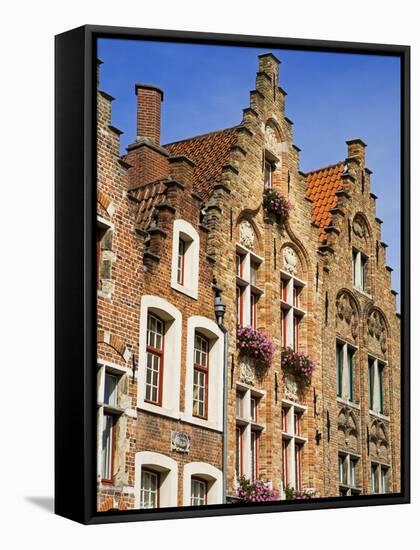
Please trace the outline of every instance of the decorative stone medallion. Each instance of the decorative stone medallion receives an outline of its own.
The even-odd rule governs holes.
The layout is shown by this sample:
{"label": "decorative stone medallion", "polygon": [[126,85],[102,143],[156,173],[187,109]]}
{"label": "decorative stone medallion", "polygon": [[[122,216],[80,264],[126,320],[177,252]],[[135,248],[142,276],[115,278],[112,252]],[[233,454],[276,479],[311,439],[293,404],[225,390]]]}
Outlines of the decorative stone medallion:
{"label": "decorative stone medallion", "polygon": [[244,219],[240,224],[239,228],[240,238],[240,244],[249,249],[252,250],[254,245],[255,238],[255,234],[252,226],[250,222]]}
{"label": "decorative stone medallion", "polygon": [[273,126],[273,125],[268,124],[266,127],[265,132],[265,145],[268,150],[277,153],[278,148],[279,144],[279,139],[278,134],[276,130]]}
{"label": "decorative stone medallion", "polygon": [[353,222],[353,230],[356,236],[358,236],[360,238],[364,238],[365,236],[365,227],[362,221],[361,220],[356,218]]}
{"label": "decorative stone medallion", "polygon": [[191,439],[190,435],[184,432],[171,431],[171,450],[184,453],[188,453],[191,445]]}
{"label": "decorative stone medallion", "polygon": [[284,270],[294,276],[295,275],[297,274],[298,257],[297,256],[293,249],[289,247],[285,247],[283,253],[283,258],[284,262],[283,264]]}
{"label": "decorative stone medallion", "polygon": [[256,378],[254,361],[248,357],[244,356],[239,359],[238,369],[239,373],[239,381],[246,384],[251,385],[255,385]]}

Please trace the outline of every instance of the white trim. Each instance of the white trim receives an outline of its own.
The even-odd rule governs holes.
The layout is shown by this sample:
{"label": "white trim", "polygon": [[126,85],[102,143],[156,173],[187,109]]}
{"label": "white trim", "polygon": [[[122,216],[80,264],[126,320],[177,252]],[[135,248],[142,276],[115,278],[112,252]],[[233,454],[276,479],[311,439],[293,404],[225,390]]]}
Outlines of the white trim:
{"label": "white trim", "polygon": [[[189,223],[181,219],[174,220],[173,229],[172,251],[171,272],[171,287],[180,292],[194,299],[198,299],[199,275],[199,261],[200,239],[199,235],[195,228]],[[180,235],[182,234],[189,243],[184,255],[184,282],[182,285],[177,282],[178,252]]]}
{"label": "white trim", "polygon": [[135,480],[134,484],[135,498],[135,508],[140,508],[141,476],[142,467],[147,467],[160,473],[159,499],[161,507],[177,506],[178,484],[178,465],[176,461],[165,455],[158,453],[146,451],[135,453]]}
{"label": "white trim", "polygon": [[[219,431],[223,431],[223,334],[217,324],[217,323],[205,317],[199,316],[188,317],[187,326],[186,376],[185,389],[185,412],[181,415],[181,419],[192,424],[213,429]],[[208,415],[208,419],[201,419],[193,416],[193,382],[194,360],[194,336],[197,329],[201,331],[209,340],[209,360]]]}
{"label": "white trim", "polygon": [[186,506],[190,506],[191,498],[191,477],[197,476],[207,481],[207,504],[223,504],[222,485],[222,471],[215,467],[207,463],[201,462],[192,462],[186,464],[184,467],[183,480],[183,504]]}
{"label": "white trim", "polygon": [[[139,357],[137,399],[137,408],[175,418],[179,418],[179,404],[181,360],[182,324],[182,314],[177,308],[164,299],[156,296],[144,295],[141,300],[139,344]],[[147,318],[149,310],[157,314],[165,323],[164,366],[162,397],[162,407],[145,401],[146,373],[147,354],[146,350],[147,334]]]}

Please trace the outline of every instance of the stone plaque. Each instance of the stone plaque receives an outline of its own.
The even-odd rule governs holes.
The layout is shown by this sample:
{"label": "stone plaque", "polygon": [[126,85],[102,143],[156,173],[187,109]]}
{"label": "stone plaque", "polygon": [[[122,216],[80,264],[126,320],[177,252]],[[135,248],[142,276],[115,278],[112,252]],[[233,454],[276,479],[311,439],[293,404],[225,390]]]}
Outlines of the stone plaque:
{"label": "stone plaque", "polygon": [[171,431],[171,450],[184,453],[188,453],[191,445],[191,439],[190,435],[185,432]]}

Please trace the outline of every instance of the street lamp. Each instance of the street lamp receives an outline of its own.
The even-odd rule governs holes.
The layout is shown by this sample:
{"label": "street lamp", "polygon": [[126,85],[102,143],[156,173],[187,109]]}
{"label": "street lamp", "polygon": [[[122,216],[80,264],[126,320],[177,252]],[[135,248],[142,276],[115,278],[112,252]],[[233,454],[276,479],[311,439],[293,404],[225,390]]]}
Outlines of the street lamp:
{"label": "street lamp", "polygon": [[226,305],[223,302],[221,297],[220,296],[216,296],[214,302],[215,315],[216,315],[217,322],[219,326],[223,326],[224,317],[226,309]]}

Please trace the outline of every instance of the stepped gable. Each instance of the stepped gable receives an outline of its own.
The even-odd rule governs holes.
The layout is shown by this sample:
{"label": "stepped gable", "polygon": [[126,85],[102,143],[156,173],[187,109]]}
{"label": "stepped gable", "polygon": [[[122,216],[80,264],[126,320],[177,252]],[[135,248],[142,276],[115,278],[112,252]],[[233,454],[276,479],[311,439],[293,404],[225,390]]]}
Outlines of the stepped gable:
{"label": "stepped gable", "polygon": [[339,162],[335,164],[306,173],[307,191],[307,195],[312,201],[312,218],[314,223],[319,226],[319,239],[321,243],[325,243],[326,237],[325,228],[331,224],[332,216],[331,209],[336,207],[338,200],[336,194],[343,186],[342,176],[345,168],[345,162]]}
{"label": "stepped gable", "polygon": [[214,185],[220,177],[222,172],[222,168],[228,161],[231,147],[237,142],[237,127],[232,127],[172,143],[168,144],[164,146],[169,152],[171,156],[178,156],[182,155],[187,157],[195,163],[195,167],[193,181],[193,187],[194,191],[206,199],[210,196]]}

